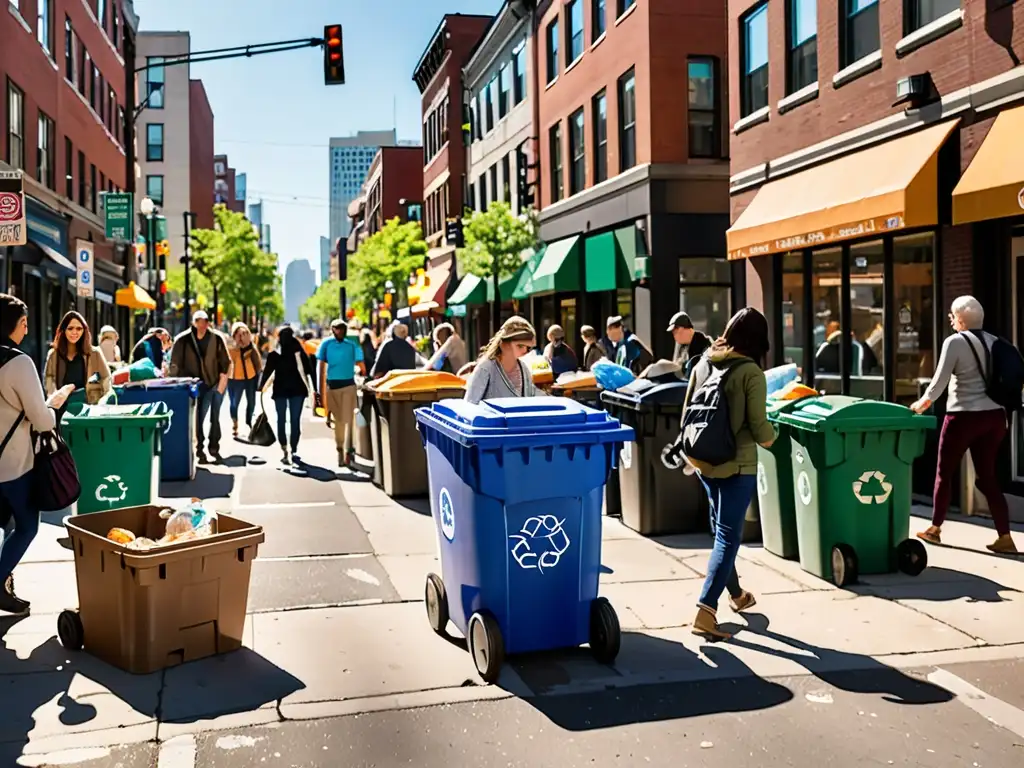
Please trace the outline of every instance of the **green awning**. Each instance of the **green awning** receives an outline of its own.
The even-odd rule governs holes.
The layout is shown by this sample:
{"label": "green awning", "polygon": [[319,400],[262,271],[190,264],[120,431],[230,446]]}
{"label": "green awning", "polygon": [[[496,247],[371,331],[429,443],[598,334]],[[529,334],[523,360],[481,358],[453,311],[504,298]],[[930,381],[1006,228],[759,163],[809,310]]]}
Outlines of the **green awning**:
{"label": "green awning", "polygon": [[[510,276],[499,279],[499,291],[502,303],[513,300],[515,290],[519,283],[528,262],[524,262],[517,271]],[[486,301],[491,304],[494,300],[494,287],[493,278],[486,279]]]}
{"label": "green awning", "polygon": [[641,231],[635,225],[631,225],[614,231],[615,237],[620,249],[629,278],[629,283],[638,280],[646,279],[648,275],[648,254],[645,240]]}
{"label": "green awning", "polygon": [[526,261],[521,269],[517,285],[513,291],[513,298],[517,300],[524,300],[528,298],[532,295],[532,278],[534,272],[542,260],[546,251],[546,245],[541,245]]}
{"label": "green awning", "polygon": [[579,236],[573,236],[548,244],[540,261],[532,275],[530,290],[531,295],[552,292],[575,292],[581,290],[579,270]]}
{"label": "green awning", "polygon": [[584,242],[586,291],[591,292],[609,291],[629,287],[633,281],[631,266],[632,258],[628,262],[621,244],[620,230],[588,236]]}
{"label": "green awning", "polygon": [[463,277],[452,296],[447,301],[447,305],[479,305],[489,301],[483,279],[473,274],[468,274]]}

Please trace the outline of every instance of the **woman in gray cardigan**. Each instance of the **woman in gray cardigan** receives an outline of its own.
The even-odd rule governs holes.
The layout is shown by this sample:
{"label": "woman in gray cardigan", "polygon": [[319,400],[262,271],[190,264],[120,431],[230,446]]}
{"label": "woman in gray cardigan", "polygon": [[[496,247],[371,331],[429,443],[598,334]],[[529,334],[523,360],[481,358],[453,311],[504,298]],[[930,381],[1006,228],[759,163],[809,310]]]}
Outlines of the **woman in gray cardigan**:
{"label": "woman in gray cardigan", "polygon": [[504,397],[529,397],[537,395],[531,371],[520,359],[536,346],[536,334],[532,325],[522,317],[513,316],[504,323],[485,348],[466,389],[465,399],[473,403]]}

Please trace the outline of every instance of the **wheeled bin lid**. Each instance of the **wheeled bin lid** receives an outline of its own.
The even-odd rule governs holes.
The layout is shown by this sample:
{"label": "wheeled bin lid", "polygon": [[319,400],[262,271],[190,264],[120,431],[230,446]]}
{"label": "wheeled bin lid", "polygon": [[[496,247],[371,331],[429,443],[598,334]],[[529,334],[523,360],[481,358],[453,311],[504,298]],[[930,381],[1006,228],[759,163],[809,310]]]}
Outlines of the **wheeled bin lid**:
{"label": "wheeled bin lid", "polygon": [[634,439],[634,431],[602,411],[594,409],[568,398],[532,397],[528,398],[498,398],[478,403],[449,399],[415,410],[416,419],[421,426],[437,430],[463,445],[485,445],[489,447],[529,447],[557,444],[589,444],[630,441]]}
{"label": "wheeled bin lid", "polygon": [[426,375],[437,372],[426,369],[417,369],[407,370],[395,369],[374,380],[369,380],[365,382],[364,387],[372,392],[376,391],[378,388],[391,380],[398,377],[421,375]]}
{"label": "wheeled bin lid", "polygon": [[766,413],[769,420],[778,423],[780,415],[788,412],[794,409],[797,405],[811,397],[817,397],[818,393],[811,389],[809,394],[804,394],[802,390],[797,396],[792,397],[786,396],[778,396],[778,392],[768,396],[766,403]]}
{"label": "wheeled bin lid", "polygon": [[935,417],[914,414],[910,409],[902,405],[838,395],[817,396],[794,401],[791,407],[775,415],[774,419],[793,428],[815,432],[859,433],[877,431],[919,431],[935,429]]}
{"label": "wheeled bin lid", "polygon": [[76,404],[69,406],[62,418],[62,424],[74,424],[97,423],[102,420],[104,426],[128,426],[148,423],[155,424],[167,422],[170,417],[170,410],[165,402],[158,401],[148,403],[128,405],[97,404],[93,405]]}
{"label": "wheeled bin lid", "polygon": [[655,410],[661,407],[681,407],[684,403],[688,387],[688,382],[679,380],[663,383],[658,383],[640,379],[617,391],[605,391],[601,393],[601,401],[628,409],[639,411],[648,411]]}
{"label": "wheeled bin lid", "polygon": [[441,392],[464,391],[466,383],[462,377],[446,372],[429,371],[424,373],[416,372],[409,376],[395,376],[376,386],[374,390],[377,398],[381,400],[403,400],[414,399],[418,396],[435,394]]}

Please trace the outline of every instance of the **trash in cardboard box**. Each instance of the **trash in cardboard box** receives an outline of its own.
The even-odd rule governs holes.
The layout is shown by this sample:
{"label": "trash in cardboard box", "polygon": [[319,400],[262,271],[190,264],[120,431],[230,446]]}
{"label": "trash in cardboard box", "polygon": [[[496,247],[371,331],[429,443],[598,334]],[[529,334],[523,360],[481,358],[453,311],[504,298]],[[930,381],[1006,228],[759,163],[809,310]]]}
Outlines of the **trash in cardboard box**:
{"label": "trash in cardboard box", "polygon": [[193,498],[190,503],[177,509],[166,508],[160,512],[159,517],[166,521],[164,536],[156,540],[141,536],[136,536],[132,531],[117,527],[111,529],[107,534],[106,538],[116,543],[123,544],[128,550],[145,551],[155,548],[211,536],[215,532],[216,514],[206,508],[201,499]]}

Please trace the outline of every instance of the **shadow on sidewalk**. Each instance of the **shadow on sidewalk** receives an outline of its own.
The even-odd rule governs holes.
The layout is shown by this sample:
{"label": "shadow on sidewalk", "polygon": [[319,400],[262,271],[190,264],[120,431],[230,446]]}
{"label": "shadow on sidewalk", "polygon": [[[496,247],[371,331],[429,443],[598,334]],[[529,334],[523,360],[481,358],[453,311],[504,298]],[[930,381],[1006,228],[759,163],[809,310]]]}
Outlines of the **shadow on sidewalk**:
{"label": "shadow on sidewalk", "polygon": [[395,503],[417,514],[427,516],[431,516],[430,499],[425,497],[402,497],[394,499]]}
{"label": "shadow on sidewalk", "polygon": [[917,679],[865,655],[826,649],[771,631],[768,618],[762,614],[748,613],[746,632],[788,646],[794,650],[785,650],[747,641],[735,636],[726,644],[789,660],[800,665],[822,681],[840,690],[861,694],[880,694],[884,700],[893,703],[915,705],[945,703],[955,698],[950,692],[929,682]]}
{"label": "shadow on sidewalk", "polygon": [[159,495],[163,498],[190,498],[194,497],[202,499],[225,498],[230,497],[235,485],[235,477],[227,472],[214,472],[204,466],[200,466],[196,470],[195,478],[191,480],[177,481],[161,481],[159,487]]}
{"label": "shadow on sidewalk", "polygon": [[714,541],[713,537],[707,532],[698,532],[700,533],[682,534],[678,534],[650,537],[650,540],[668,549],[675,550],[709,550],[713,547]]}
{"label": "shadow on sidewalk", "polygon": [[847,591],[861,595],[870,595],[889,600],[921,599],[936,602],[959,600],[965,598],[970,602],[1005,602],[1000,592],[1016,590],[982,576],[940,567],[930,567],[918,578],[896,576],[889,582],[881,578],[877,583],[859,584],[847,587]]}

